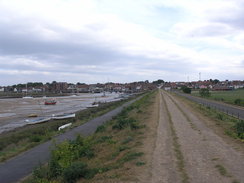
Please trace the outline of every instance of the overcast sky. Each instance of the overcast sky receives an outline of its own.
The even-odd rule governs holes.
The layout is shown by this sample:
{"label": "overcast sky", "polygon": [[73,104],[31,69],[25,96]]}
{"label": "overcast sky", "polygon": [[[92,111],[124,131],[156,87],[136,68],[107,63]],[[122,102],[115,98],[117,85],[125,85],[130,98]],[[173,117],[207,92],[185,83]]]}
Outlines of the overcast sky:
{"label": "overcast sky", "polygon": [[167,81],[187,81],[188,76],[190,81],[199,79],[199,71],[203,79],[238,80],[244,80],[244,0],[206,0],[202,1],[196,0],[0,0],[0,85],[5,85],[37,81],[44,82],[58,81],[95,83],[100,82],[126,82],[163,79]]}

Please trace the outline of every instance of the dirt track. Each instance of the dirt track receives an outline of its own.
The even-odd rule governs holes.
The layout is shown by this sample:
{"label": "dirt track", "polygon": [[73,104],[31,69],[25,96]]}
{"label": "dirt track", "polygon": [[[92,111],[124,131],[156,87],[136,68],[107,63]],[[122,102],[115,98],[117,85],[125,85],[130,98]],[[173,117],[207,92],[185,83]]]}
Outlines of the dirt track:
{"label": "dirt track", "polygon": [[242,150],[237,150],[214,132],[214,131],[205,124],[204,118],[200,118],[186,105],[176,98],[167,93],[163,92],[159,97],[159,103],[158,107],[159,113],[157,130],[157,134],[155,140],[155,147],[152,154],[151,169],[150,171],[151,177],[149,182],[156,183],[172,182],[175,183],[179,182],[206,183],[219,183],[244,182],[244,155]]}

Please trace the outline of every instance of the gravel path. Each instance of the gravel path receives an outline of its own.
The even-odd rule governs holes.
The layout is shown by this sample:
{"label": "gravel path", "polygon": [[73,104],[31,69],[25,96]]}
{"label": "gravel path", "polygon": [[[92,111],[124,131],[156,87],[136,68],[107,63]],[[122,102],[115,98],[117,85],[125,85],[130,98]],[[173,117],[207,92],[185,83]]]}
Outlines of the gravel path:
{"label": "gravel path", "polygon": [[[16,157],[9,160],[3,163],[0,163],[0,183],[7,183],[16,182],[23,178],[31,173],[34,168],[43,163],[47,162],[50,157],[50,150],[53,146],[53,141],[49,141],[45,143],[35,147],[32,149],[21,154]],[[55,137],[56,142],[60,142],[64,140],[70,140],[74,139],[77,135],[77,134],[81,134],[86,136],[91,134],[94,133],[97,128],[97,127],[101,125],[109,120],[111,120],[113,116],[115,116],[125,107],[129,105],[135,101],[136,100],[140,99],[142,97],[138,97],[138,98],[126,103],[119,107],[105,114],[90,121],[63,134],[59,136]]]}
{"label": "gravel path", "polygon": [[165,108],[163,102],[161,94],[158,97],[159,102],[158,109],[159,110],[158,125],[156,131],[157,135],[156,138],[155,147],[153,152],[151,176],[151,183],[177,183],[181,181],[180,176],[176,166],[176,157],[174,156],[173,145],[172,135],[170,130],[169,121],[169,117]]}
{"label": "gravel path", "polygon": [[167,105],[173,124],[180,146],[180,150],[183,155],[183,160],[185,165],[184,169],[189,177],[189,182],[200,183],[228,183],[237,181],[240,182],[244,182],[244,155],[242,152],[238,151],[225,142],[222,138],[215,134],[213,130],[206,126],[206,124],[201,120],[186,106],[181,102],[172,96],[163,92],[163,95]]}

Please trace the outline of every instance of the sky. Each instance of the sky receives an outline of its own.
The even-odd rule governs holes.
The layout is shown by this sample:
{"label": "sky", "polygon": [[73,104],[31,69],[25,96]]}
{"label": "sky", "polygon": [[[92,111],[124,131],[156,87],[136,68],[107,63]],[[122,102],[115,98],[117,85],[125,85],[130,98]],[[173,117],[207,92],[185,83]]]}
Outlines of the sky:
{"label": "sky", "polygon": [[193,81],[199,80],[199,73],[201,73],[201,80],[213,79],[226,80],[244,80],[244,0],[238,0],[117,0],[32,0],[0,0],[0,86],[30,82],[80,82],[84,83],[127,82],[163,79],[167,81]]}

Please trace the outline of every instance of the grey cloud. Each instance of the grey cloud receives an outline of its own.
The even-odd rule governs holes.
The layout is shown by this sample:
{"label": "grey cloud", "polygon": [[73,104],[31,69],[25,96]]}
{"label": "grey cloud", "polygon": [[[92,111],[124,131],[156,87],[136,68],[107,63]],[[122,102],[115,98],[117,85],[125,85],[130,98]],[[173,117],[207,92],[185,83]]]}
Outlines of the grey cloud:
{"label": "grey cloud", "polygon": [[[116,58],[125,56],[118,51],[116,52],[113,48],[104,47],[101,43],[96,45],[96,42],[89,42],[89,38],[86,34],[81,33],[77,35],[77,33],[71,34],[62,30],[57,30],[67,37],[67,39],[61,41],[49,40],[43,40],[34,32],[26,32],[26,27],[18,26],[14,26],[0,23],[1,34],[0,37],[0,55],[31,55],[41,60],[46,59],[50,61],[65,63],[68,62],[71,64],[79,63],[80,64],[101,64],[112,61],[116,60]],[[21,33],[16,34],[16,30]]]}
{"label": "grey cloud", "polygon": [[210,23],[210,24],[200,27],[199,27],[195,29],[191,32],[191,36],[198,36],[207,37],[205,36],[209,37],[212,37],[226,35],[234,32],[234,30],[224,24],[214,23]]}
{"label": "grey cloud", "polygon": [[233,8],[221,10],[214,12],[209,11],[209,19],[214,22],[217,22],[226,24],[233,27],[233,28],[237,28],[243,30],[244,28],[244,15],[243,11],[244,7],[244,2],[241,0],[236,0],[234,1],[236,6]]}

